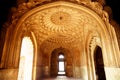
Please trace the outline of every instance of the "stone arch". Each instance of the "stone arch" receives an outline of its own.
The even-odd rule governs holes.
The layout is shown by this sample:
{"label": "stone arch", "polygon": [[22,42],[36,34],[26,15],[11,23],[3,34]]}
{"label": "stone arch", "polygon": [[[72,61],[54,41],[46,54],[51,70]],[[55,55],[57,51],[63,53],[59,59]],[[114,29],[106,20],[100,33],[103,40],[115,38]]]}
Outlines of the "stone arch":
{"label": "stone arch", "polygon": [[[12,35],[10,35],[7,39],[10,40],[8,39],[10,36],[10,39],[13,39],[12,41],[9,41],[5,43],[7,44],[8,42],[9,46],[5,48],[7,49],[12,48],[10,52],[8,53],[11,54],[8,59],[1,59],[4,61],[8,60],[8,63],[5,63],[1,65],[6,68],[7,67],[9,67],[9,65],[14,65],[10,67],[13,68],[13,67],[16,68],[16,72],[18,72],[15,74],[18,74],[19,68],[20,56],[22,40],[25,36],[28,36],[30,39],[33,45],[33,49],[34,47],[33,52],[33,59],[32,64],[33,62],[32,67],[32,76],[31,74],[32,79],[35,79],[36,77],[36,61],[37,57],[36,59],[37,51],[37,44],[35,36],[33,32],[31,31],[27,31],[23,30],[17,35],[17,37],[18,35],[17,40],[13,41],[15,40],[14,39]],[[8,30],[7,34],[11,33],[10,30],[11,32],[11,28],[9,29]],[[18,75],[14,78],[17,80],[18,79]],[[11,58],[13,59],[9,61],[10,58]],[[5,52],[4,55],[5,56],[6,56]]]}
{"label": "stone arch", "polygon": [[[56,61],[54,63],[56,63],[56,66],[55,67],[53,67],[53,64],[51,63],[51,69],[52,71],[51,72],[53,72],[53,73],[51,73],[51,77],[54,74],[54,76],[60,75],[58,74],[59,69],[58,69],[59,67],[58,66],[59,66],[58,61],[59,59],[58,59],[59,55],[61,55],[61,54],[64,55],[64,63],[65,63],[65,66],[64,67],[65,67],[65,74],[66,76],[71,77],[73,76],[73,72],[72,69],[73,69],[73,65],[71,64],[70,63],[72,62],[72,56],[70,52],[68,49],[65,49],[65,48],[57,48],[57,49],[55,49],[52,51],[52,53],[51,53],[51,62],[53,61]],[[54,73],[53,71],[55,71]],[[52,69],[55,69],[55,70]],[[56,69],[57,68],[57,69]]]}
{"label": "stone arch", "polygon": [[[60,6],[72,7],[80,10],[90,15],[91,16],[98,22],[99,26],[98,29],[99,27],[99,32],[101,37],[103,37],[102,40],[102,42],[106,42],[105,44],[107,44],[107,42],[109,43],[111,41],[108,41],[110,38],[108,29],[109,27],[110,26],[106,25],[105,24],[101,18],[93,11],[81,5],[77,5],[69,2],[58,1],[56,2],[50,3],[45,5],[39,6],[33,9],[28,12],[23,16],[22,17],[18,22],[17,26],[16,24],[15,35],[13,35],[17,38],[16,34],[17,35],[16,33],[20,32],[18,30],[24,29],[21,27],[22,22],[23,24],[25,20],[30,16],[41,10],[46,9],[51,7]],[[107,47],[109,48],[110,51],[111,46]],[[103,46],[104,48],[106,47],[104,46]]]}
{"label": "stone arch", "polygon": [[[116,54],[114,54],[114,49],[111,47],[115,45],[111,44],[112,42],[112,40],[111,41],[107,41],[105,37],[108,37],[108,39],[113,39],[111,38],[111,34],[108,32],[105,32],[109,35],[107,36],[103,36],[99,30],[98,31],[95,29],[96,30],[92,29],[94,30],[89,30],[87,34],[87,39],[85,44],[86,46],[85,51],[87,55],[86,56],[88,67],[87,66],[88,74],[88,78],[91,80],[96,79],[95,71],[94,60],[93,55],[94,57],[94,50],[96,47],[97,46],[101,47],[102,51],[103,58],[104,62],[103,60],[104,64],[104,68],[107,66],[109,66],[109,64],[114,64],[114,66],[117,66],[118,62],[117,64],[116,57],[115,58]],[[111,58],[115,60],[115,64],[110,61],[110,57],[114,57],[113,58]],[[107,71],[105,71],[105,74],[107,74]],[[109,75],[106,75],[106,79],[108,76]],[[111,32],[114,33],[114,32],[115,31]],[[93,66],[90,65],[91,63],[92,65]],[[109,31],[109,29],[107,30]],[[109,45],[109,49],[108,47]],[[109,56],[108,54],[109,52]]]}
{"label": "stone arch", "polygon": [[[30,39],[33,46],[32,60],[32,64],[31,62],[32,66],[32,73],[30,73],[31,75],[31,80],[35,80],[36,76],[36,70],[37,60],[36,62],[37,58],[37,44],[35,36],[33,32],[27,32],[23,33],[20,34],[22,35],[18,35],[21,37],[19,37],[21,40],[20,44],[21,43],[22,44],[23,39],[29,37],[29,41]],[[20,55],[21,50],[20,52],[21,49],[20,49],[22,45],[20,45],[17,47],[19,51],[18,57],[20,57],[18,58],[19,60],[20,63],[20,58],[21,53]],[[18,69],[19,71],[20,66],[19,62],[18,64],[19,65]],[[16,42],[16,43],[20,43],[18,42],[20,41]],[[30,76],[29,75],[29,77],[30,77]],[[22,78],[23,78],[23,77],[22,76]],[[26,78],[27,78],[27,77],[26,76]]]}
{"label": "stone arch", "polygon": [[86,42],[86,50],[87,48],[86,53],[87,65],[88,63],[87,67],[88,75],[88,79],[92,80],[96,80],[95,72],[94,61],[94,57],[93,59],[94,55],[94,50],[98,44],[101,48],[102,46],[102,45],[99,35],[95,32],[94,31],[88,34],[88,40]]}
{"label": "stone arch", "polygon": [[[26,29],[22,27],[21,24],[24,23],[24,22],[28,17],[37,13],[38,11],[52,7],[58,6],[62,6],[71,7],[78,9],[90,15],[91,16],[98,22],[99,26],[98,29],[99,27],[99,32],[101,36],[102,37],[104,37],[104,39],[102,38],[102,42],[110,42],[107,40],[110,39],[109,32],[108,34],[109,31],[108,30],[109,26],[106,26],[102,19],[93,11],[81,5],[77,5],[69,2],[59,1],[51,3],[45,5],[39,6],[31,10],[22,16],[22,17],[18,22],[18,24],[17,24],[15,29],[14,38],[17,39],[17,34],[20,34],[18,32],[23,29]],[[106,47],[104,46],[103,46],[104,48]],[[106,44],[108,43],[104,43]]]}
{"label": "stone arch", "polygon": [[[111,38],[110,29],[111,31],[110,26],[111,25],[106,24],[107,22],[106,23],[100,18],[102,17],[98,17],[100,16],[92,10],[88,8],[83,6],[84,5],[79,5],[68,2],[61,1],[57,1],[57,2],[50,3],[45,5],[39,6],[29,11],[22,16],[17,23],[18,24],[11,28],[12,27],[10,27],[7,32],[8,32],[7,35],[8,37],[8,34],[12,32],[12,30],[14,30],[11,39],[12,39],[14,40],[10,42],[13,43],[12,50],[11,54],[13,51],[14,53],[12,54],[16,56],[14,57],[18,56],[17,57],[19,56],[14,54],[16,53],[19,54],[19,50],[16,51],[15,49],[16,45],[20,45],[20,41],[19,43],[13,41],[17,41],[18,39],[21,40],[20,35],[21,37],[21,32],[23,32],[23,33],[27,31],[31,30],[31,26],[27,27],[25,26],[27,25],[23,26],[21,25],[31,16],[42,10],[48,9],[49,8],[58,6],[61,7],[59,6],[71,7],[83,12],[87,14],[93,18],[97,23],[99,25],[95,26],[94,25],[94,30],[96,30],[99,34],[99,38],[100,36],[101,43],[103,50],[103,52],[107,53],[108,51],[111,55],[112,53],[112,47],[110,46],[114,45],[113,46],[115,45],[109,43],[113,42],[108,40],[112,39]],[[85,45],[88,46],[89,46],[89,44]],[[12,63],[16,63],[18,62],[14,62]],[[86,30],[84,29],[83,29],[84,31]],[[108,47],[105,46],[108,45]],[[17,47],[18,49],[20,48],[18,47]],[[82,35],[85,36],[87,35]],[[4,53],[6,53],[5,51]],[[7,45],[7,42],[6,43]]]}
{"label": "stone arch", "polygon": [[19,65],[19,69],[18,73],[19,71],[18,76],[18,80],[24,79],[22,80],[27,79],[32,80],[32,73],[33,63],[33,59],[34,49],[32,39],[31,41],[30,37],[26,36],[24,37],[23,37],[22,41],[21,45],[22,43],[21,47],[20,56]]}

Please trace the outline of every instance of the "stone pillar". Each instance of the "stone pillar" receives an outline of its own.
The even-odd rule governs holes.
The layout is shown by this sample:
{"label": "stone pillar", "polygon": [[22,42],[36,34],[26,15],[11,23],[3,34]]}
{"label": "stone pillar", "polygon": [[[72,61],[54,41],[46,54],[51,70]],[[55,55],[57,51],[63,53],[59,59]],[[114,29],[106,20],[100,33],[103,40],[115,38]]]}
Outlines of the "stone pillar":
{"label": "stone pillar", "polygon": [[73,61],[74,65],[74,68],[73,66],[74,74],[73,72],[74,77],[79,78],[81,78],[80,69],[80,53],[81,55],[80,50],[77,46],[76,49],[75,47],[73,51],[74,55],[73,53],[74,58],[73,56],[74,63]]}
{"label": "stone pillar", "polygon": [[33,66],[34,70],[34,76],[33,74],[34,78],[33,80],[41,80],[43,76],[43,56],[41,52],[40,53],[39,45],[38,47],[36,57],[34,60],[34,68]]}
{"label": "stone pillar", "polygon": [[73,55],[71,53],[67,53],[66,56],[66,62],[65,60],[66,64],[66,76],[71,77],[73,77]]}
{"label": "stone pillar", "polygon": [[42,55],[44,55],[43,58],[43,70],[44,72],[43,73],[44,77],[49,77],[50,75],[50,69],[49,65],[50,63],[49,59],[49,55],[45,54]]}

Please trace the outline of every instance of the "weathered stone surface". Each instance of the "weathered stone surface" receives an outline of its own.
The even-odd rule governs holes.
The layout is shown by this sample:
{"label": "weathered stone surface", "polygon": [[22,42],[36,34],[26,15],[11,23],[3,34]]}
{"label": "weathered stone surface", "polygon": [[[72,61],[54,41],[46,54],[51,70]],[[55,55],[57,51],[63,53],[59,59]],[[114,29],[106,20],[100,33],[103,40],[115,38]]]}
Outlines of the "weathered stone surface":
{"label": "weathered stone surface", "polygon": [[17,80],[18,73],[18,69],[2,69],[4,70],[0,70],[0,80]]}

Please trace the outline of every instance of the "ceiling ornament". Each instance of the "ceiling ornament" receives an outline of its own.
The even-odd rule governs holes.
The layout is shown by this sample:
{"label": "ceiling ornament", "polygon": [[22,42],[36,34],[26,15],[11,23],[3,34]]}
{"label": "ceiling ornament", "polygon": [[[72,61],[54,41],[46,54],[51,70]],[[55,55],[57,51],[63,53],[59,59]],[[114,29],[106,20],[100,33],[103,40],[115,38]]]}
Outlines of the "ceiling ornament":
{"label": "ceiling ornament", "polygon": [[44,28],[50,31],[55,32],[64,33],[72,31],[78,29],[79,26],[80,28],[80,22],[81,22],[79,18],[80,18],[81,15],[80,14],[77,10],[72,9],[64,7],[59,7],[55,8],[50,8],[48,11],[42,12],[46,14],[43,16],[43,20],[39,20],[42,21],[43,21],[41,26],[43,26],[44,23]]}
{"label": "ceiling ornament", "polygon": [[[84,29],[89,28],[96,27],[96,22],[90,15],[85,13],[80,10],[73,8],[65,6],[55,6],[57,7],[52,7],[45,9],[42,10],[27,18],[25,22],[23,24],[24,27],[27,27],[28,30],[32,30],[35,34],[39,42],[41,42],[47,39],[49,39],[46,41],[53,43],[72,43],[76,44],[77,42],[81,42],[84,35],[83,32],[83,27],[84,25]],[[87,31],[86,29],[85,31]]]}

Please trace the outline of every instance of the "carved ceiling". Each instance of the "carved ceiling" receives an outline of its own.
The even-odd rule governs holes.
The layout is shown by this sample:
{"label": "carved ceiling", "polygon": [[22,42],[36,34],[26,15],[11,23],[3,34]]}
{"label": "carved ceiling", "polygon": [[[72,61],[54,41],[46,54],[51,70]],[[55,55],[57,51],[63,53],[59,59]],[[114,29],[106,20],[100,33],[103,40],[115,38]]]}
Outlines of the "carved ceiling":
{"label": "carved ceiling", "polygon": [[[84,1],[80,3],[78,1],[78,4],[71,3],[69,2],[60,1],[56,2],[50,3],[44,5],[38,6],[33,6],[36,7],[29,11],[30,7],[29,6],[29,10],[25,5],[29,4],[28,3],[24,5],[24,9],[20,8],[18,8],[18,12],[14,13],[17,15],[13,16],[13,21],[11,22],[15,23],[20,16],[23,15],[24,15],[19,26],[19,24],[17,25],[24,29],[23,30],[27,31],[31,31],[34,33],[37,40],[38,45],[41,46],[42,51],[44,51],[44,53],[49,53],[45,51],[51,51],[57,48],[62,47],[68,49],[74,49],[72,48],[83,46],[84,43],[87,38],[87,36],[89,33],[90,32],[94,32],[98,34],[99,31],[97,30],[101,30],[99,26],[100,26],[99,22],[96,16],[97,16],[107,22],[108,20],[108,14],[104,11],[102,10],[102,6],[97,3],[92,2],[88,1],[85,2],[83,6],[83,3]],[[93,18],[93,14],[95,15]],[[88,4],[86,3],[88,2]],[[88,7],[89,5],[89,9]],[[14,19],[15,18],[17,19]]]}
{"label": "carved ceiling", "polygon": [[22,25],[25,28],[27,28],[27,30],[33,31],[36,37],[38,43],[41,47],[41,49],[44,53],[48,53],[53,52],[51,51],[57,48],[62,47],[63,47],[67,49],[74,49],[76,47],[82,46],[84,43],[86,37],[89,31],[94,31],[94,29],[97,33],[97,29],[99,25],[95,19],[88,13],[83,10],[82,10],[72,7],[62,5],[60,6],[51,7],[44,9],[40,10],[30,16],[26,19]]}
{"label": "carved ceiling", "polygon": [[47,41],[47,44],[45,45],[52,44],[57,44],[62,46],[62,45],[66,46],[65,45],[71,46],[69,45],[78,45],[78,42],[81,42],[83,40],[85,33],[82,32],[85,30],[83,30],[86,26],[88,30],[92,28],[93,26],[93,28],[97,26],[96,22],[91,16],[84,12],[76,9],[74,8],[63,6],[55,6],[57,7],[53,7],[43,10],[42,10],[34,14],[25,20],[25,21],[22,26],[28,27],[27,28],[35,33],[37,40],[41,45],[43,43],[41,42]]}

